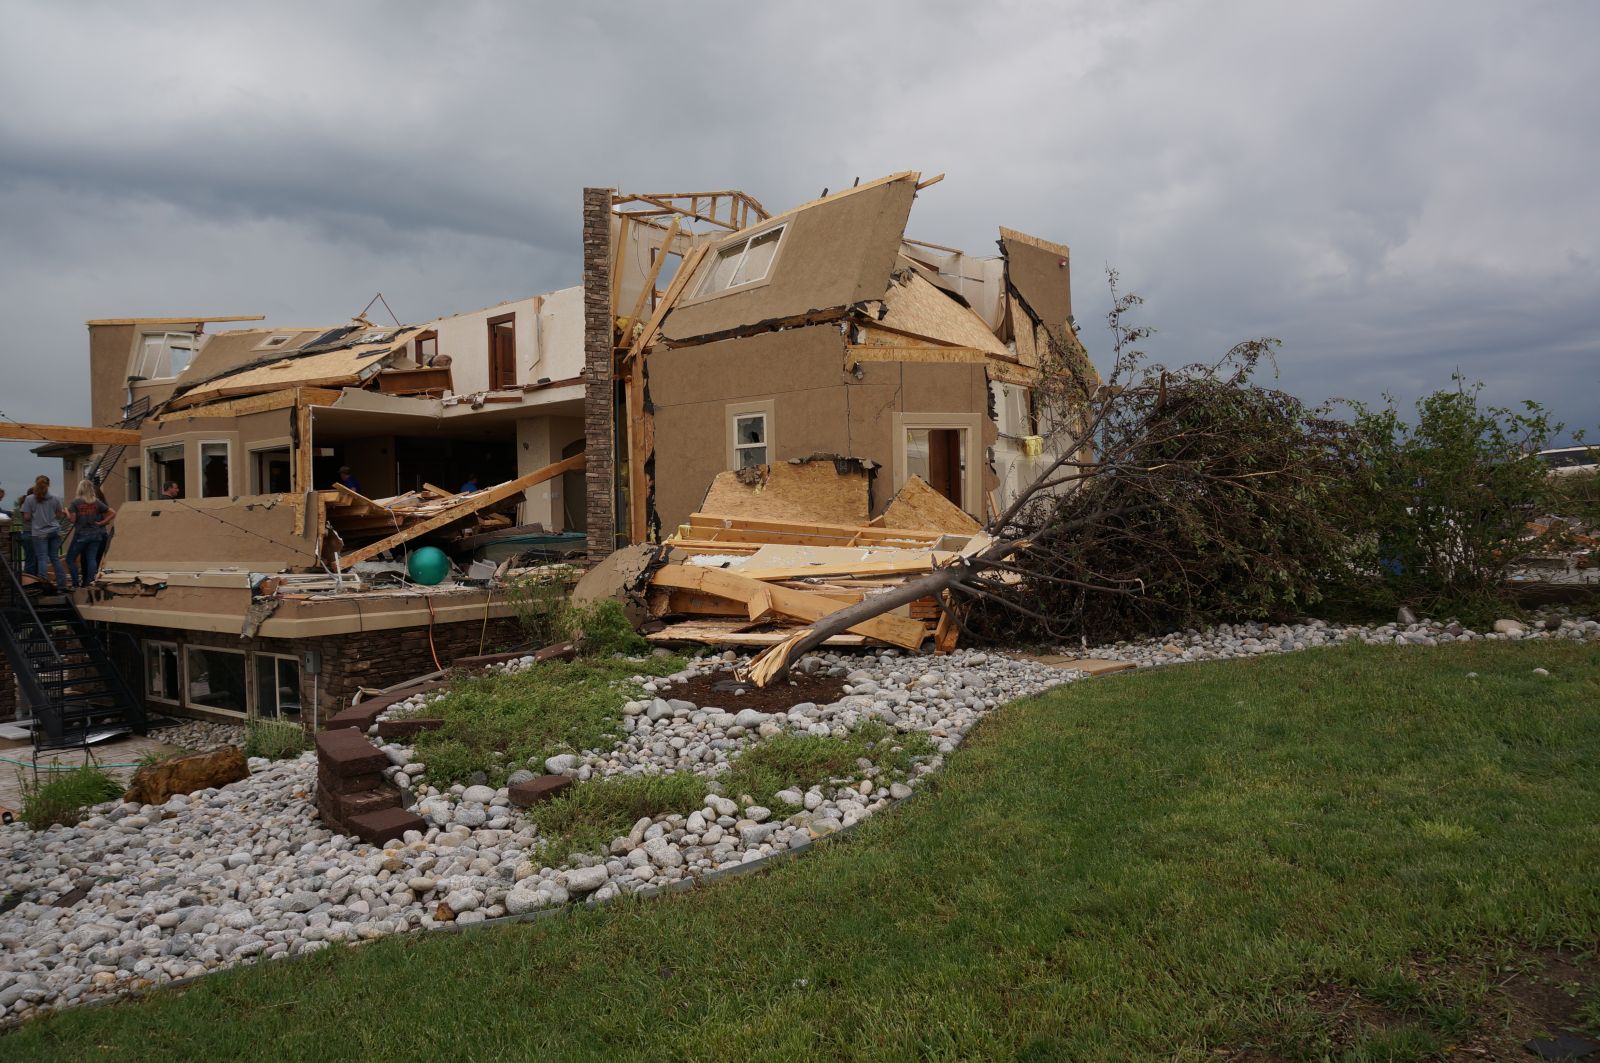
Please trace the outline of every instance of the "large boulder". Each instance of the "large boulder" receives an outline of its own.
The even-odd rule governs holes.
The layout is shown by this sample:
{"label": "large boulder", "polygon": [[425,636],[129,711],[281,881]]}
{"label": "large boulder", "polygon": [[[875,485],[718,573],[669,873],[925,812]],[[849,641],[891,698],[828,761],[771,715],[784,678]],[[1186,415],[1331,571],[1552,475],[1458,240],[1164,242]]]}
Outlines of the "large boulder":
{"label": "large boulder", "polygon": [[213,752],[179,757],[143,767],[135,773],[122,800],[141,804],[162,805],[174,794],[187,794],[199,790],[219,787],[248,777],[249,771],[243,751],[234,745]]}

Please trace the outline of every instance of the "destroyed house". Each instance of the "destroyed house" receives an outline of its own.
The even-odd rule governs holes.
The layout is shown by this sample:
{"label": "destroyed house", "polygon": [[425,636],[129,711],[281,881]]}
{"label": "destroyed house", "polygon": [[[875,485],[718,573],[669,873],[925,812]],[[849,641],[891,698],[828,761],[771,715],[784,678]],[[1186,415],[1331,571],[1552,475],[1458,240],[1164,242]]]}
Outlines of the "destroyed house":
{"label": "destroyed house", "polygon": [[[258,318],[174,317],[88,321],[93,427],[17,426],[96,482],[119,515],[97,582],[73,598],[140,711],[295,720],[322,727],[357,696],[519,640],[504,577],[562,557],[600,559],[622,544],[658,539],[737,494],[747,516],[860,525],[875,517],[917,476],[976,527],[1049,460],[1031,393],[1050,348],[1074,350],[1067,247],[1001,228],[996,256],[980,257],[908,236],[912,201],[931,182],[906,172],[837,192],[776,215],[742,192],[627,194],[594,187],[584,191],[582,285],[415,325],[261,328]],[[423,544],[443,547],[456,562],[450,575],[426,586],[409,577],[408,556]],[[29,667],[8,650],[13,673]]]}
{"label": "destroyed house", "polygon": [[[847,461],[870,476],[867,509],[840,524],[878,516],[909,478],[916,475],[979,522],[1003,507],[1046,457],[1031,393],[1050,346],[1081,353],[1072,325],[1069,248],[1002,227],[998,255],[983,258],[907,235],[913,200],[930,182],[909,171],[859,185],[772,216],[742,192],[631,196],[592,188],[585,195],[585,339],[590,551],[598,558],[620,544],[670,533],[701,506],[718,473],[821,459]],[[813,495],[816,520],[845,517]],[[662,258],[671,259],[672,281],[659,281]],[[783,516],[806,516],[804,505]]]}

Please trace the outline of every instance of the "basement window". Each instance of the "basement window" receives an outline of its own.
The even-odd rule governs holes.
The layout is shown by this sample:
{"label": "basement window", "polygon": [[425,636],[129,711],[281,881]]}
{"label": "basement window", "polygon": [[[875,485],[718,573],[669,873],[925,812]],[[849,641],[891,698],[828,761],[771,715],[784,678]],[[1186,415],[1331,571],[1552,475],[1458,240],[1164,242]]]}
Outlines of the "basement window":
{"label": "basement window", "polygon": [[180,697],[179,663],[178,648],[176,643],[145,640],[143,644],[144,656],[145,694],[148,699],[177,705]]}
{"label": "basement window", "polygon": [[727,246],[717,252],[712,268],[696,291],[696,296],[704,296],[764,280],[769,273],[786,225],[779,225]]}
{"label": "basement window", "polygon": [[186,701],[191,707],[211,709],[243,716],[248,708],[245,655],[242,651],[224,650],[206,647],[186,646],[187,693]]}
{"label": "basement window", "polygon": [[255,715],[262,719],[281,719],[298,721],[301,715],[299,662],[296,658],[258,652],[254,654],[255,680]]}

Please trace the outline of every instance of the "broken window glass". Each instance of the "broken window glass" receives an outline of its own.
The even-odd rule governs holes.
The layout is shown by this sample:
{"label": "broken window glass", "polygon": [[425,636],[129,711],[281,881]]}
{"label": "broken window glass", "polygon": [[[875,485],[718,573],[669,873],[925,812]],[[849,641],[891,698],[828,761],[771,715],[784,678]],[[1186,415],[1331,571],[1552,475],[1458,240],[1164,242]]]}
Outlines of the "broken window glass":
{"label": "broken window glass", "polygon": [[157,700],[175,703],[179,701],[180,691],[178,657],[178,646],[174,643],[145,641],[145,695]]}
{"label": "broken window glass", "polygon": [[741,469],[768,463],[766,414],[762,413],[736,415],[734,424],[736,468]]}
{"label": "broken window glass", "polygon": [[704,295],[765,279],[769,272],[785,227],[781,225],[752,236],[743,241],[724,248],[717,253],[711,269],[696,291],[696,295]]}
{"label": "broken window glass", "polygon": [[747,246],[742,260],[730,283],[730,287],[761,280],[765,278],[775,255],[782,229],[778,228],[752,237]]}

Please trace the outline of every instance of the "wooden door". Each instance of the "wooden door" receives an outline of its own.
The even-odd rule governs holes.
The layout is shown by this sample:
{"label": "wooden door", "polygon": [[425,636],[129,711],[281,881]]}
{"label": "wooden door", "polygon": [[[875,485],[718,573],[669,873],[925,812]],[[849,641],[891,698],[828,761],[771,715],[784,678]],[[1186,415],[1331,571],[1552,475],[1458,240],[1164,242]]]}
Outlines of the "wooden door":
{"label": "wooden door", "polygon": [[929,485],[959,507],[964,505],[963,490],[961,429],[929,429],[928,434],[928,445]]}
{"label": "wooden door", "polygon": [[515,313],[492,318],[488,321],[489,339],[489,390],[499,390],[515,386],[517,382],[517,366],[515,344]]}

